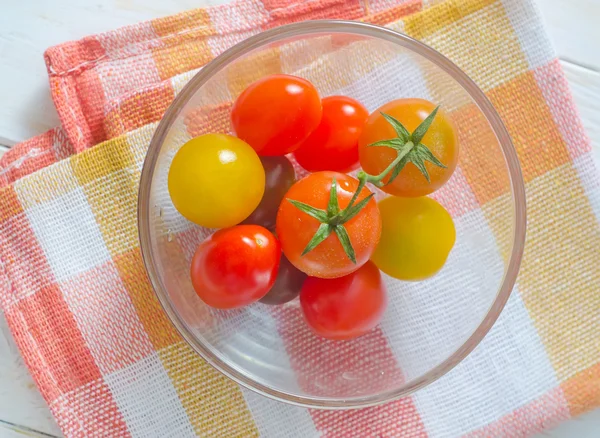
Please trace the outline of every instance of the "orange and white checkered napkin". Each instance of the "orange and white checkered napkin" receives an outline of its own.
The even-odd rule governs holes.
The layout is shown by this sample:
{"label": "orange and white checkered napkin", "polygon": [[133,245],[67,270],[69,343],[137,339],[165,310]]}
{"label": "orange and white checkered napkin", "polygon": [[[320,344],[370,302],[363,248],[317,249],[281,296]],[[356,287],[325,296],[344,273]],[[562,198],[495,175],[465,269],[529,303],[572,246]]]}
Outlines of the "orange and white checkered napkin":
{"label": "orange and white checkered napkin", "polygon": [[[46,56],[52,92],[63,126],[15,147],[0,160],[0,304],[28,366],[66,436],[161,436],[384,437],[526,436],[600,405],[600,249],[600,183],[590,155],[590,145],[583,131],[559,65],[543,31],[538,11],[530,0],[305,0],[293,3],[280,0],[241,0],[224,6],[195,10],[49,48]],[[409,398],[358,411],[315,411],[281,404],[242,389],[213,370],[186,345],[163,314],[147,280],[141,260],[136,225],[136,200],[141,164],[151,136],[167,106],[196,69],[233,44],[268,27],[313,18],[361,19],[393,27],[429,44],[453,60],[478,83],[496,107],[511,134],[520,157],[527,189],[529,226],[525,254],[517,285],[500,319],[479,347],[448,375]],[[492,236],[503,231],[490,213],[506,200],[494,185],[472,183],[483,176],[476,162],[461,163],[461,179],[472,192],[453,213],[458,221],[467,215]],[[460,141],[475,151],[481,140],[475,131]],[[393,362],[395,353],[381,336],[381,355]],[[456,119],[469,121],[468,107]]]}

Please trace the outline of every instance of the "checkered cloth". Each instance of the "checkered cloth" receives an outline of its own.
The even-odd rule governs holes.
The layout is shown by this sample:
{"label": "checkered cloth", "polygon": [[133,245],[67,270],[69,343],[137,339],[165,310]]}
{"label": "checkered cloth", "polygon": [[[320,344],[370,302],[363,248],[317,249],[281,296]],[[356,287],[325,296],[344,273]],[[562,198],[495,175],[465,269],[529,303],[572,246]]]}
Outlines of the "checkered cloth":
{"label": "checkered cloth", "polygon": [[[540,23],[539,12],[530,0],[303,0],[292,4],[281,0],[242,0],[226,5],[182,13],[57,46],[46,51],[51,90],[63,126],[16,146],[0,160],[0,303],[26,363],[66,436],[158,436],[384,437],[527,436],[600,405],[600,267],[600,183],[590,155],[590,144],[580,124],[564,75]],[[231,45],[261,31],[288,22],[319,18],[363,19],[402,31],[436,48],[458,64],[488,95],[510,131],[521,161],[527,190],[529,222],[526,249],[518,282],[501,317],[479,347],[445,377],[410,397],[381,406],[353,411],[318,411],[284,405],[241,388],[215,371],[188,347],[167,319],[153,293],[142,264],[136,226],[136,201],[141,165],[154,129],[170,102],[196,70]],[[458,222],[467,216],[493,236],[505,231],[490,213],[507,202],[496,185],[475,184],[482,175],[476,161],[465,160],[457,172],[465,197],[453,214]],[[394,351],[381,333],[382,357],[394,362]],[[461,139],[464,148],[481,139],[474,134]],[[466,121],[473,117],[468,108],[460,115]]]}

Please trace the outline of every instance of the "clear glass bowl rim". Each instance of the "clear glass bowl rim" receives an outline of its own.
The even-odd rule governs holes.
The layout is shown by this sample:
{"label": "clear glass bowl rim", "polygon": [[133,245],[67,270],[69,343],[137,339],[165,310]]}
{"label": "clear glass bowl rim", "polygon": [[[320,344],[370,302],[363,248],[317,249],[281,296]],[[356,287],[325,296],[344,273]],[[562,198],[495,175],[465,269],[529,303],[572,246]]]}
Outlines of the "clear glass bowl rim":
{"label": "clear glass bowl rim", "polygon": [[[486,96],[472,80],[452,62],[434,49],[410,37],[387,28],[362,22],[330,20],[317,20],[290,24],[268,30],[250,37],[227,50],[203,67],[184,87],[174,100],[161,120],[152,138],[142,169],[138,199],[138,228],[142,257],[152,286],[167,316],[188,344],[210,364],[226,376],[243,386],[264,396],[280,401],[304,407],[323,409],[343,409],[368,407],[404,397],[433,382],[448,372],[466,357],[481,341],[495,323],[509,298],[517,277],[524,249],[526,226],[526,203],[524,183],[518,158],[510,137],[501,119]],[[257,48],[288,38],[320,33],[340,33],[374,37],[397,44],[426,58],[454,78],[465,90],[477,105],[488,121],[499,141],[509,173],[514,205],[514,222],[512,249],[501,287],[492,305],[481,323],[461,347],[441,363],[423,375],[396,389],[369,396],[339,399],[320,397],[305,397],[273,389],[250,378],[218,357],[209,346],[198,341],[175,311],[159,278],[151,248],[152,235],[150,225],[150,187],[160,150],[168,132],[180,111],[199,88],[226,65]]]}

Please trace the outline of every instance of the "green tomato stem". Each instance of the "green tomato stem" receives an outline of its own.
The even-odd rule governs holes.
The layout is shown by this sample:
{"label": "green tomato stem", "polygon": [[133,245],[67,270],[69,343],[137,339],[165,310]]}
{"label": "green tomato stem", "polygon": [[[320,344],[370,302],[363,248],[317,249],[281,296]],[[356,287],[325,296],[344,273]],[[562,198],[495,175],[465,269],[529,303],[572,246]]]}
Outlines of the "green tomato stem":
{"label": "green tomato stem", "polygon": [[359,184],[357,189],[353,195],[346,209],[348,209],[353,206],[355,202],[365,185],[367,181],[368,174],[361,170],[358,175]]}
{"label": "green tomato stem", "polygon": [[405,149],[401,152],[399,152],[397,156],[383,172],[376,176],[373,176],[363,172],[365,176],[366,181],[375,185],[379,187],[381,186],[381,182],[394,168],[414,147],[413,141],[408,141],[405,145]]}
{"label": "green tomato stem", "polygon": [[348,209],[353,206],[356,200],[367,182],[379,187],[383,187],[382,181],[394,168],[412,149],[414,145],[410,140],[406,144],[407,148],[403,152],[399,152],[397,156],[383,172],[376,176],[371,175],[361,170],[357,173],[357,178],[359,181],[359,185],[348,205],[345,209]]}
{"label": "green tomato stem", "polygon": [[359,184],[346,208],[340,211],[337,196],[337,184],[334,178],[332,182],[327,210],[318,209],[312,206],[290,199],[286,199],[297,208],[316,219],[322,224],[302,253],[304,255],[309,252],[333,234],[337,236],[346,254],[352,262],[356,264],[356,259],[350,238],[344,224],[357,215],[370,201],[375,194],[370,194],[355,205],[358,197],[367,183],[380,187],[384,186],[383,179],[393,171],[388,184],[394,179],[403,168],[407,161],[413,162],[423,173],[428,182],[429,177],[423,163],[428,160],[437,166],[445,167],[420,141],[427,132],[438,110],[439,106],[422,122],[412,134],[396,119],[383,113],[381,114],[393,127],[399,137],[393,139],[378,141],[368,147],[388,147],[397,151],[397,157],[378,175],[371,175],[363,171],[359,171],[357,177]]}

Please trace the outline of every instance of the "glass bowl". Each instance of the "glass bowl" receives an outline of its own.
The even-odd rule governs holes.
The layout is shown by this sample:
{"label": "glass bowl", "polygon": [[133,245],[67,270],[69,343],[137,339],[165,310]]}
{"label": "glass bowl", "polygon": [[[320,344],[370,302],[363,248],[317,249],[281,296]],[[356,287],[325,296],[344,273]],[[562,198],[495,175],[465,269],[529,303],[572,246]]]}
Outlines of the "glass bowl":
{"label": "glass bowl", "polygon": [[[244,386],[274,399],[313,408],[353,408],[373,405],[402,397],[432,382],[452,369],[478,345],[497,319],[513,288],[522,256],[525,234],[525,204],[524,187],[516,153],[504,125],[483,92],[455,65],[433,49],[393,30],[363,23],[335,21],[313,21],[282,26],[251,37],[224,52],[196,74],[179,93],[161,121],[151,141],[141,176],[138,213],[141,250],[151,283],[167,315],[193,349],[224,374]],[[190,138],[209,132],[230,132],[230,105],[249,83],[272,73],[294,74],[312,81],[323,96],[341,94],[360,100],[370,111],[391,100],[404,97],[421,97],[442,105],[456,125],[461,146],[459,164],[449,183],[432,195],[453,215],[457,232],[456,243],[444,268],[435,276],[423,282],[403,282],[385,276],[390,302],[380,326],[369,333],[352,341],[330,341],[314,336],[303,322],[298,300],[277,307],[258,303],[239,309],[226,311],[209,308],[195,295],[188,272],[196,245],[213,231],[196,226],[179,215],[169,199],[166,176],[175,152]],[[296,166],[298,178],[304,173]]]}

